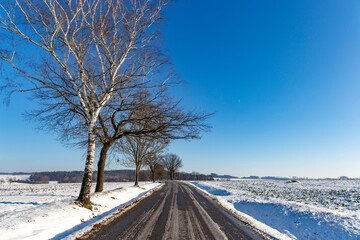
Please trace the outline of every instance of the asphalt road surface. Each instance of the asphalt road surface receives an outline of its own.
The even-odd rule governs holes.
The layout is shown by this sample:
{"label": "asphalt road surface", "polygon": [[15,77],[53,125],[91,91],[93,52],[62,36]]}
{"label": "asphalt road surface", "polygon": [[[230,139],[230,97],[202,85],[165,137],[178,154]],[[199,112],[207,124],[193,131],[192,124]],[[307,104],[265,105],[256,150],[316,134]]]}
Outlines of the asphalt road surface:
{"label": "asphalt road surface", "polygon": [[146,239],[189,239],[193,240],[204,239],[208,240],[213,239],[265,239],[254,231],[232,216],[223,209],[216,203],[195,188],[185,183],[174,181],[168,181],[165,186],[120,215],[107,224],[96,228],[79,239],[137,239],[141,240]]}

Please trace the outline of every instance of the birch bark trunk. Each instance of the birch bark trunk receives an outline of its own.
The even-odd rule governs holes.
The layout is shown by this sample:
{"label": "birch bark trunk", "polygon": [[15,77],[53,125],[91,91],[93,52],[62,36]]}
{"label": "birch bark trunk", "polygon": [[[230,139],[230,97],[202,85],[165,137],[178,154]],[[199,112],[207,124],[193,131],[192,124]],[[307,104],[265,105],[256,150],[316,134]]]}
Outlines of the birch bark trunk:
{"label": "birch bark trunk", "polygon": [[77,200],[81,202],[84,205],[89,205],[91,204],[90,199],[90,195],[92,183],[93,167],[95,152],[95,137],[96,139],[95,131],[95,127],[96,119],[94,116],[89,126],[88,141],[87,156],[85,166],[83,179],[79,196]]}

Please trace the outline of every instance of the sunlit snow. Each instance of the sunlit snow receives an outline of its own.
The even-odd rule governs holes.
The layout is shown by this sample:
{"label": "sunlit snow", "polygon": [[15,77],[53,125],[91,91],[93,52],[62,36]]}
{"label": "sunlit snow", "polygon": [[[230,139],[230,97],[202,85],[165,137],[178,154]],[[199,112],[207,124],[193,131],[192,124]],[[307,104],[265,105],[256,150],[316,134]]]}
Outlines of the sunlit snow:
{"label": "sunlit snow", "polygon": [[[134,187],[132,182],[104,183],[104,192],[100,193],[92,194],[91,200],[93,204],[93,210],[91,210],[81,207],[74,203],[79,193],[80,187],[80,183],[49,184],[38,184],[12,183],[6,182],[0,184],[0,235],[2,240],[9,239],[57,239],[72,238],[91,228],[94,224],[109,217],[119,209],[129,204],[145,194],[154,188],[161,185],[158,183],[141,182],[139,187]],[[92,191],[94,192],[94,185]]]}
{"label": "sunlit snow", "polygon": [[283,233],[292,238],[299,239],[335,239],[360,239],[360,180],[302,180],[298,182],[283,181],[277,180],[239,180],[231,181],[193,182],[193,184],[226,201],[232,205],[235,209],[250,216],[263,223]]}

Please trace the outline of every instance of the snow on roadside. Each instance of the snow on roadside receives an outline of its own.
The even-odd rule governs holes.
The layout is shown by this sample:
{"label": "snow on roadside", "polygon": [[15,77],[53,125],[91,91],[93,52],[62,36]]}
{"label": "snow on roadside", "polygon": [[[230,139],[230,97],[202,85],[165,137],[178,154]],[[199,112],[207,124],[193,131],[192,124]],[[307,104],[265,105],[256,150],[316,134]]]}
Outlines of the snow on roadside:
{"label": "snow on roadside", "polygon": [[312,239],[316,240],[327,239],[332,240],[345,239],[360,239],[360,227],[359,192],[360,190],[358,181],[345,181],[305,180],[300,183],[289,183],[284,181],[268,180],[238,180],[240,181],[204,182],[191,182],[199,188],[203,189],[217,198],[221,204],[235,212],[249,216],[275,229],[293,239]]}
{"label": "snow on roadside", "polygon": [[254,227],[264,233],[276,239],[283,240],[287,240],[296,239],[290,234],[286,234],[282,233],[275,229],[263,223],[248,215],[237,210],[232,204],[221,196],[228,196],[231,194],[224,189],[217,188],[207,185],[199,184],[196,182],[188,182],[201,191],[208,195],[217,200],[220,205],[234,214],[238,216],[241,220],[250,225]]}
{"label": "snow on roadside", "polygon": [[119,209],[125,207],[161,185],[161,183],[149,183],[141,182],[139,187],[134,187],[132,183],[105,183],[105,191],[101,193],[96,193],[92,194],[93,211],[74,204],[80,188],[80,184],[40,184],[34,185],[18,183],[6,184],[0,184],[0,235],[2,240],[11,239],[71,239],[88,230],[95,224],[109,217]]}

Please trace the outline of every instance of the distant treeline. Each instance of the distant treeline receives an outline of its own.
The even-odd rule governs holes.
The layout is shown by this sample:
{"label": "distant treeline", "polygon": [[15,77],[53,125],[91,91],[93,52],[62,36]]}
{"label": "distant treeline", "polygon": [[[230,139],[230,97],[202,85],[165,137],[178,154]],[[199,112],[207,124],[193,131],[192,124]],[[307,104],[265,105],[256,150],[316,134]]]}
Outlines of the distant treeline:
{"label": "distant treeline", "polygon": [[[78,183],[82,182],[83,171],[54,171],[52,172],[40,172],[34,173],[30,175],[30,182],[42,182],[56,181],[60,183]],[[111,170],[109,171],[105,171],[104,178],[104,182],[128,182],[135,181],[135,170]],[[185,173],[181,172],[176,174],[176,179],[181,180],[214,180],[211,175],[206,175],[198,173]],[[150,175],[151,177],[150,171],[146,170],[141,170],[139,176],[139,181],[151,181]],[[165,170],[162,174],[157,174],[157,180],[164,180],[168,178],[168,174]],[[93,181],[95,182],[97,179],[97,172],[95,171],[93,175]]]}
{"label": "distant treeline", "polygon": [[[60,183],[78,183],[82,182],[83,175],[83,171],[55,171],[51,172],[40,172],[34,173],[30,175],[30,182],[40,182],[57,181]],[[135,170],[113,170],[109,171],[105,171],[104,182],[120,182],[133,181],[135,174]],[[143,181],[146,177],[144,171],[140,171],[140,177]],[[97,181],[97,171],[95,171],[93,175],[93,181]]]}
{"label": "distant treeline", "polygon": [[182,172],[175,174],[178,176],[176,176],[178,180],[214,180],[214,178],[210,175],[206,175],[198,173],[187,173]]}
{"label": "distant treeline", "polygon": [[234,176],[228,175],[219,175],[215,173],[211,173],[210,175],[214,178],[236,178],[234,179],[239,178]]}

